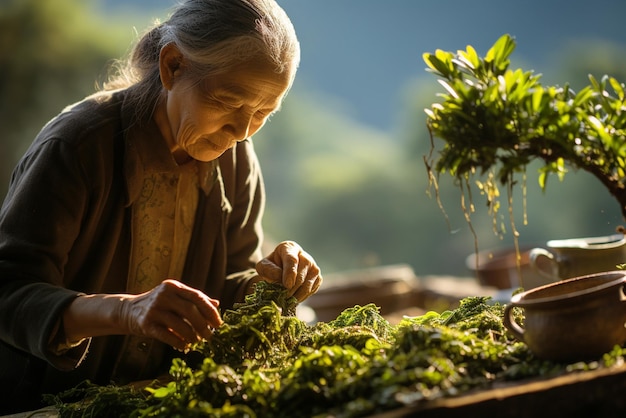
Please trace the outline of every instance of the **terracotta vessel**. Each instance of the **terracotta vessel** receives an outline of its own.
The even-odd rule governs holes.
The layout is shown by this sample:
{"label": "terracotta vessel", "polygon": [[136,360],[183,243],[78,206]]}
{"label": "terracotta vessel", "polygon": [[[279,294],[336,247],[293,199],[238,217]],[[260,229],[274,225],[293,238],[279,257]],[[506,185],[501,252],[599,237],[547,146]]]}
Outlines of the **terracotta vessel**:
{"label": "terracotta vessel", "polygon": [[484,286],[490,286],[499,289],[510,289],[522,287],[526,290],[551,282],[553,280],[547,280],[540,274],[533,269],[530,264],[530,255],[531,247],[519,248],[519,251],[513,247],[502,248],[483,250],[477,253],[473,253],[467,256],[465,260],[466,267],[476,276],[479,283]]}
{"label": "terracotta vessel", "polygon": [[[611,271],[573,278],[542,286],[513,296],[510,303],[505,307],[504,322],[508,330],[519,340],[526,343],[531,351],[538,357],[549,360],[562,361],[579,361],[597,358],[618,345],[622,346],[626,341],[626,271]],[[521,326],[514,320],[513,311],[515,307],[522,308],[524,312],[524,322]]]}

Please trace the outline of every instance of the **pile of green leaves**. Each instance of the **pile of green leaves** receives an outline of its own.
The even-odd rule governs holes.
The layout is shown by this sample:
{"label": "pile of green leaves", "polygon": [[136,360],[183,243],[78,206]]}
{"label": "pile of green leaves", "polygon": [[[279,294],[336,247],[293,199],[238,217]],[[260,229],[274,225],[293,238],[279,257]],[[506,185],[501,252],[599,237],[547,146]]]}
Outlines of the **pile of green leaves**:
{"label": "pile of green leaves", "polygon": [[436,173],[448,173],[454,177],[462,188],[470,188],[469,178],[485,177],[477,182],[480,192],[486,195],[488,204],[495,215],[499,207],[499,183],[510,188],[516,183],[515,174],[525,173],[528,163],[540,161],[539,180],[541,188],[545,190],[549,174],[556,174],[560,179],[567,173],[567,167],[585,170],[597,178],[617,200],[626,219],[626,98],[624,84],[612,77],[606,75],[599,80],[589,75],[590,84],[575,93],[566,83],[563,87],[541,85],[539,73],[510,68],[510,56],[516,45],[511,35],[504,35],[481,58],[472,46],[454,53],[440,50],[422,55],[430,71],[436,75],[445,92],[440,94],[441,100],[426,110],[428,126],[431,136],[445,141],[442,149],[426,158],[426,164],[432,181],[436,182]]}
{"label": "pile of green leaves", "polygon": [[[85,385],[72,391],[73,399],[61,394],[55,398],[61,417],[101,416],[100,411],[116,411],[116,416],[128,417],[327,417],[358,417],[438,398],[458,395],[473,389],[487,388],[495,382],[609,366],[623,360],[626,350],[617,348],[598,362],[566,365],[537,360],[524,344],[514,341],[504,328],[502,320],[504,307],[484,297],[472,297],[461,300],[458,308],[440,313],[430,312],[418,317],[405,317],[398,325],[392,325],[380,315],[378,307],[373,304],[346,309],[333,321],[307,325],[295,317],[296,300],[285,296],[285,289],[278,285],[261,282],[244,303],[225,313],[223,326],[217,329],[213,338],[195,345],[194,350],[203,360],[193,365],[180,358],[174,360],[171,367],[172,382],[164,385],[155,383],[142,391],[125,387]],[[519,322],[523,321],[520,311],[515,313]],[[86,399],[76,399],[76,395],[82,393]]]}

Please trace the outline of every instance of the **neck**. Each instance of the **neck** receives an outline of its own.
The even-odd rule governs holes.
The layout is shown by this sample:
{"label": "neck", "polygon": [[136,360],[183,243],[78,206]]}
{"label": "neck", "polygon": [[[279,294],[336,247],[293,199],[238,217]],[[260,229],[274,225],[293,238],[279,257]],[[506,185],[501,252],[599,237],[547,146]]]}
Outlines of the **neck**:
{"label": "neck", "polygon": [[174,159],[179,166],[181,166],[190,162],[193,161],[192,157],[183,150],[182,149],[178,147],[178,148],[172,151],[172,154]]}
{"label": "neck", "polygon": [[155,109],[154,116],[154,120],[172,155],[178,165],[182,165],[192,160],[188,153],[182,149],[177,142],[172,132],[171,126],[168,119],[166,109],[166,99],[162,96],[159,100]]}

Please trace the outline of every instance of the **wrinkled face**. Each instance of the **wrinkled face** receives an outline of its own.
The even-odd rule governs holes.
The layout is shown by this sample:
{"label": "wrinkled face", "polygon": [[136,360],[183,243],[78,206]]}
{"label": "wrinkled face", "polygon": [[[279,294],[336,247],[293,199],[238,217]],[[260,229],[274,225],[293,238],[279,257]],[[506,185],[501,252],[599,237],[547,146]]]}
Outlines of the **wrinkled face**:
{"label": "wrinkled face", "polygon": [[238,142],[250,137],[262,127],[270,115],[278,110],[291,82],[290,73],[276,74],[273,66],[261,61],[255,61],[239,67],[232,71],[208,78],[200,84],[194,83],[184,77],[177,79],[176,70],[172,72],[173,80],[169,86],[164,83],[167,92],[161,113],[160,122],[157,115],[157,122],[179,164],[190,158],[206,162],[217,158]]}

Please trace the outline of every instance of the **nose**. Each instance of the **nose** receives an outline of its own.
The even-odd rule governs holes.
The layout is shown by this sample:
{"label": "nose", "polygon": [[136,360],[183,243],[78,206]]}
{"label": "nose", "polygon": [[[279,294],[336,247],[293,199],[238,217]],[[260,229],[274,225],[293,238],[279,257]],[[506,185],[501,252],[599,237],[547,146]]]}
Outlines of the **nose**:
{"label": "nose", "polygon": [[246,112],[238,112],[233,118],[231,122],[228,127],[232,134],[234,140],[238,141],[242,141],[248,138],[252,121],[252,115]]}

